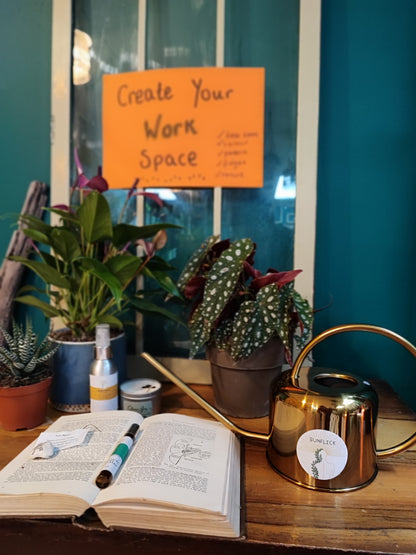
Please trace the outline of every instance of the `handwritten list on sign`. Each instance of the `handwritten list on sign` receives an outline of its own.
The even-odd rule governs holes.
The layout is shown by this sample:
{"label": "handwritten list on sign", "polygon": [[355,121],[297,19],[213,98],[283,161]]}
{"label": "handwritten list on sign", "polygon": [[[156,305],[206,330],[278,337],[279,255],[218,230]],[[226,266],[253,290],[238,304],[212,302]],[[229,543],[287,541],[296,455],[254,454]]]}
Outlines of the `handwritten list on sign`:
{"label": "handwritten list on sign", "polygon": [[103,76],[103,170],[111,188],[129,188],[136,178],[140,178],[140,187],[263,187],[264,89],[265,74],[263,68],[223,68],[205,67],[150,70]]}

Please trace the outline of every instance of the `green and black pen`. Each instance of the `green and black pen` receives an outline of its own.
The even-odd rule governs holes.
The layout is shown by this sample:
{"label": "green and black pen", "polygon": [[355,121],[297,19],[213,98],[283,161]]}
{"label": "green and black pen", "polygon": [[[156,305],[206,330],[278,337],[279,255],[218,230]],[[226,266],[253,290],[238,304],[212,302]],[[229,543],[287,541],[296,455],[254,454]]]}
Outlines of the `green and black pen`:
{"label": "green and black pen", "polygon": [[96,478],[96,484],[101,490],[109,486],[129,453],[139,429],[139,424],[132,424],[120,442],[114,450],[109,459]]}

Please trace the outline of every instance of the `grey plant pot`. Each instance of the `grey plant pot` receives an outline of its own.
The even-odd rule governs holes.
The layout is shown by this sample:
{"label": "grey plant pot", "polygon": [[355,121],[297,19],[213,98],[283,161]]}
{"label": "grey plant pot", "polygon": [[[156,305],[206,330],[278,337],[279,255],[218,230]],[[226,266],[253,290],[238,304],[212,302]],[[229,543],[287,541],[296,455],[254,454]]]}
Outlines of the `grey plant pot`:
{"label": "grey plant pot", "polygon": [[210,362],[214,397],[216,408],[228,416],[244,418],[258,418],[268,415],[270,410],[271,393],[273,381],[280,376],[284,360],[284,346],[279,338],[275,337],[257,351],[245,359],[235,361],[227,351],[221,351],[213,346],[208,346],[206,352]]}

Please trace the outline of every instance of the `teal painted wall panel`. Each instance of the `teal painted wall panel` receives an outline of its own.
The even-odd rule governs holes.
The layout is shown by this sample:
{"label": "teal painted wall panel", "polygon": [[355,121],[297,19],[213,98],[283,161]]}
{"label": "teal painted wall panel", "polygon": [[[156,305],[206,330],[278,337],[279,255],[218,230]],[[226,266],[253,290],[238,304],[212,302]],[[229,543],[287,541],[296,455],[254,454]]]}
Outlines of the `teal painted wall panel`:
{"label": "teal painted wall panel", "polygon": [[[315,334],[330,326],[346,323],[364,322],[387,327],[416,343],[415,308],[415,254],[416,221],[414,217],[416,174],[414,155],[416,144],[416,41],[415,28],[416,4],[411,0],[396,2],[389,0],[322,0],[322,39],[317,231],[315,285],[315,309],[330,305],[316,315]],[[353,371],[365,376],[383,377],[388,380],[403,397],[416,408],[414,398],[416,391],[416,364],[413,357],[388,339],[353,333],[332,338],[315,350],[317,364]]]}
{"label": "teal painted wall panel", "polygon": [[[52,0],[0,0],[0,163],[0,260],[3,259],[14,229],[13,225],[25,199],[29,183],[33,180],[40,180],[49,183],[50,177],[50,104]],[[43,317],[35,310],[30,310],[30,314],[40,334],[46,333],[48,327]],[[21,319],[25,310],[22,305],[16,305],[16,316]]]}
{"label": "teal painted wall panel", "polygon": [[[35,179],[50,182],[50,96],[52,0],[0,0],[0,22],[1,27],[0,40],[0,174],[1,214],[20,212],[30,181]],[[0,220],[0,253],[3,258],[11,236],[10,226],[13,220]]]}

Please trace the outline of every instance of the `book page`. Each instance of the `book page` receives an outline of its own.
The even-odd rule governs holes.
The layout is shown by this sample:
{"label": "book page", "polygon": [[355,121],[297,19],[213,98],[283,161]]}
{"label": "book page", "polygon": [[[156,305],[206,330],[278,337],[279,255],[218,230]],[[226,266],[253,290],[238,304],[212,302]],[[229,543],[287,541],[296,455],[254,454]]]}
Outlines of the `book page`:
{"label": "book page", "polygon": [[159,503],[171,504],[223,513],[226,495],[230,444],[233,434],[221,424],[213,421],[176,414],[163,414],[153,416],[145,420],[141,427],[138,439],[114,484],[101,492],[94,503],[95,507],[111,501],[136,504],[141,501],[151,501]]}
{"label": "book page", "polygon": [[[84,441],[80,446],[59,450],[52,458],[42,459],[31,459],[31,453],[36,443],[34,442],[24,450],[0,472],[0,515],[9,514],[19,514],[19,505],[26,514],[41,514],[47,505],[49,496],[44,495],[39,498],[36,493],[75,496],[83,499],[89,507],[99,491],[95,484],[95,478],[117,443],[133,422],[141,423],[143,419],[140,414],[130,411],[107,411],[102,412],[63,416],[48,428],[48,432],[68,431],[87,428],[88,432]],[[53,514],[61,514],[59,505]],[[29,496],[33,495],[33,505]],[[24,494],[24,499],[18,499]]]}

